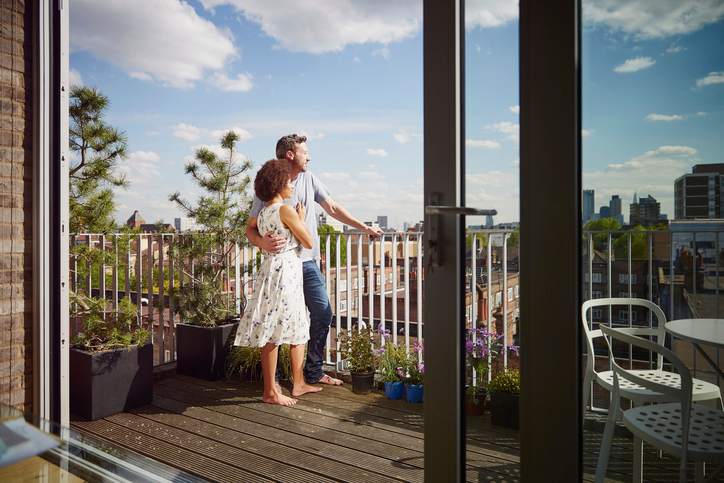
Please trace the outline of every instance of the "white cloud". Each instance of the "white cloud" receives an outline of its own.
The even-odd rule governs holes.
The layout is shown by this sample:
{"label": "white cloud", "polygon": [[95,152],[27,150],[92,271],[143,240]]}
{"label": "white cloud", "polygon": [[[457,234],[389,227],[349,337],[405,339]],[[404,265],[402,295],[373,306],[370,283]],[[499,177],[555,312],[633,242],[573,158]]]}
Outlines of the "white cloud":
{"label": "white cloud", "polygon": [[492,140],[486,140],[466,139],[465,144],[467,147],[485,149],[499,149],[501,146],[499,142]]}
{"label": "white cloud", "polygon": [[594,131],[593,130],[585,129],[581,129],[581,137],[584,139],[588,138],[592,135]]}
{"label": "white cloud", "polygon": [[669,115],[665,114],[651,113],[646,116],[646,120],[654,122],[668,122],[685,120],[688,117],[684,115],[673,114]]}
{"label": "white cloud", "polygon": [[394,139],[399,143],[402,144],[406,144],[410,142],[411,140],[411,136],[404,130],[399,130],[393,134]]}
{"label": "white cloud", "polygon": [[70,68],[69,73],[69,84],[71,87],[75,86],[79,86],[79,87],[84,85],[80,72],[75,69]]}
{"label": "white cloud", "polygon": [[[690,171],[691,166],[699,162],[696,149],[688,146],[662,146],[633,157],[625,162],[609,164],[605,169],[588,171],[583,171],[583,185],[596,190],[596,195],[606,199],[614,194],[618,194],[626,200],[631,200],[635,192],[643,196],[650,194],[661,203],[663,213],[673,215],[673,190],[674,180],[680,176]],[[623,211],[628,212],[627,205]]]}
{"label": "white cloud", "polygon": [[468,29],[477,27],[486,28],[501,26],[518,18],[519,7],[517,1],[511,0],[467,0],[465,3],[465,24]]}
{"label": "white cloud", "polygon": [[486,126],[486,128],[503,134],[507,136],[507,138],[515,142],[519,142],[519,124],[505,121]]}
{"label": "white cloud", "polygon": [[159,167],[160,157],[158,154],[152,151],[142,151],[140,150],[129,153],[127,158],[119,162],[119,171],[125,175],[131,186],[131,190],[136,185],[145,185],[157,183],[160,175]]}
{"label": "white cloud", "polygon": [[686,50],[686,48],[679,45],[674,44],[667,48],[665,52],[669,54],[674,54],[679,53]]}
{"label": "white cloud", "polygon": [[384,157],[388,156],[388,154],[386,150],[382,148],[367,148],[366,153],[371,156]]}
{"label": "white cloud", "polygon": [[520,112],[520,107],[519,105],[515,105],[509,107],[510,112],[514,114],[519,114]]}
{"label": "white cloud", "polygon": [[587,0],[583,8],[583,12],[585,23],[593,25],[604,25],[616,31],[633,36],[640,39],[653,39],[686,34],[694,32],[709,24],[718,22],[724,15],[724,2],[719,0]]}
{"label": "white cloud", "polygon": [[484,209],[496,209],[498,214],[495,218],[495,222],[512,221],[519,221],[519,172],[515,162],[512,170],[494,170],[482,172],[468,173],[466,177],[466,205]]}
{"label": "white cloud", "polygon": [[631,73],[639,71],[651,67],[657,62],[650,57],[635,57],[637,58],[628,59],[622,64],[616,66],[613,70],[618,73]]}
{"label": "white cloud", "polygon": [[173,130],[173,134],[175,137],[189,141],[194,141],[198,139],[202,135],[203,131],[201,128],[189,124],[181,123],[174,126]]}
{"label": "white cloud", "polygon": [[719,72],[710,72],[707,76],[696,81],[696,87],[702,87],[724,83],[724,70]]}
{"label": "white cloud", "polygon": [[253,88],[252,75],[247,73],[238,74],[233,78],[229,78],[225,73],[217,72],[212,79],[212,83],[223,91],[234,92],[248,92]]}
{"label": "white cloud", "polygon": [[266,0],[201,0],[205,8],[212,9],[221,5],[231,5],[249,20],[259,24],[265,34],[275,39],[280,47],[293,52],[304,52],[316,54],[342,51],[347,45],[373,43],[387,44],[409,38],[420,30],[422,14],[422,3],[418,0],[400,0],[392,2],[374,1],[330,0],[303,1],[293,0],[277,0],[273,2]]}
{"label": "white cloud", "polygon": [[354,62],[357,63],[362,63],[362,61],[359,57],[355,56],[353,59]]}
{"label": "white cloud", "polygon": [[71,17],[71,46],[73,50],[90,52],[98,58],[113,63],[134,77],[143,80],[154,80],[173,87],[190,88],[210,71],[219,71],[226,67],[236,52],[230,33],[217,27],[211,22],[199,16],[191,5],[177,0],[158,0],[151,2],[144,0],[73,0],[73,11]]}
{"label": "white cloud", "polygon": [[380,57],[384,59],[385,60],[390,60],[391,56],[391,53],[390,49],[386,46],[383,47],[372,51],[372,56],[376,57]]}
{"label": "white cloud", "polygon": [[239,137],[238,142],[244,142],[252,138],[253,136],[249,131],[243,128],[236,126],[224,129],[214,130],[210,132],[210,135],[213,140],[217,141],[223,137],[230,130],[236,133]]}

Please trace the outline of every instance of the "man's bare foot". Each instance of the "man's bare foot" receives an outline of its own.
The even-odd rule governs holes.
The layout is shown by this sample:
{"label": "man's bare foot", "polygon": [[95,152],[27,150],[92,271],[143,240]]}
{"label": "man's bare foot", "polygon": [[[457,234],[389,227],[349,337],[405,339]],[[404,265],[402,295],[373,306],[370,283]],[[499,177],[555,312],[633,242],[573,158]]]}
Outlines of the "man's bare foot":
{"label": "man's bare foot", "polygon": [[298,397],[308,393],[315,393],[320,391],[323,389],[320,387],[314,386],[304,383],[298,385],[294,385],[291,393],[293,397]]}
{"label": "man's bare foot", "polygon": [[297,400],[284,395],[280,391],[272,394],[262,396],[265,403],[278,405],[290,407],[295,405],[297,402]]}
{"label": "man's bare foot", "polygon": [[326,374],[324,374],[320,380],[319,379],[318,383],[335,386],[341,386],[344,382],[339,379],[334,378]]}

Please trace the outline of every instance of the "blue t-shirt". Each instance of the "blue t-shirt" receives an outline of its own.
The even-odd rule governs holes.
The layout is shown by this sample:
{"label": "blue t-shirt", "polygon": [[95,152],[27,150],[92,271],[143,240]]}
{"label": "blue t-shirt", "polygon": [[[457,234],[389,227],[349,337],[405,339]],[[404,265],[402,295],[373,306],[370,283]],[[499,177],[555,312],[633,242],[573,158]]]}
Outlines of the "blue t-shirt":
{"label": "blue t-shirt", "polygon": [[[302,261],[319,260],[320,256],[319,238],[317,228],[318,224],[317,205],[330,197],[329,193],[326,187],[317,176],[308,171],[300,172],[294,182],[294,192],[291,198],[285,200],[285,204],[289,205],[294,208],[297,203],[302,203],[306,211],[305,224],[313,239],[313,247],[310,249],[300,247],[300,256]],[[250,216],[256,218],[261,210],[266,204],[255,195],[253,201]]]}

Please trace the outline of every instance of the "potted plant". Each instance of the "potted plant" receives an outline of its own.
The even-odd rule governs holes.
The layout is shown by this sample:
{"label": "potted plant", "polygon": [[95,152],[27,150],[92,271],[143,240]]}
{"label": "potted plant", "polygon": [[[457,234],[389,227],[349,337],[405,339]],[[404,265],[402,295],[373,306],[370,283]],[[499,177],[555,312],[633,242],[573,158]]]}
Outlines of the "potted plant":
{"label": "potted plant", "polygon": [[491,420],[493,424],[514,429],[518,429],[519,423],[519,410],[520,376],[518,370],[507,370],[497,374],[490,382],[489,387],[491,398],[490,402]]}
{"label": "potted plant", "polygon": [[424,398],[424,386],[423,384],[425,368],[422,359],[423,348],[421,343],[415,342],[413,351],[408,355],[407,359],[406,370],[407,374],[405,388],[406,400],[411,403],[422,403]]}
{"label": "potted plant", "polygon": [[141,327],[136,306],[127,297],[121,300],[116,311],[108,311],[106,299],[89,297],[72,293],[71,302],[75,317],[82,319],[83,326],[80,332],[72,338],[69,356],[70,376],[70,412],[89,420],[94,420],[150,403],[153,395],[153,349],[149,332]]}
{"label": "potted plant", "polygon": [[[503,336],[488,331],[486,327],[471,328],[466,331],[466,400],[465,405],[467,415],[480,415],[484,413],[489,391],[487,384],[488,375],[500,354],[505,348],[503,342]],[[508,352],[517,353],[518,346],[508,346]]]}
{"label": "potted plant", "polygon": [[340,344],[340,350],[348,365],[352,380],[352,389],[354,393],[361,394],[365,394],[370,392],[374,384],[374,378],[376,363],[376,359],[373,350],[373,335],[371,330],[367,327],[357,330],[341,331],[339,336]]}
{"label": "potted plant", "polygon": [[227,276],[236,246],[245,240],[248,201],[246,191],[250,180],[246,173],[251,165],[249,161],[238,162],[235,146],[239,138],[235,132],[229,131],[220,139],[224,157],[205,147],[196,151],[195,160],[186,165],[185,170],[205,192],[194,205],[183,199],[178,192],[171,195],[170,200],[174,202],[191,218],[205,228],[203,232],[178,236],[173,247],[175,259],[180,261],[182,276],[190,282],[171,288],[182,322],[176,325],[177,372],[209,380],[222,378],[226,371],[226,360],[239,321],[241,306],[237,302]]}
{"label": "potted plant", "polygon": [[388,399],[395,400],[401,399],[404,394],[404,390],[403,379],[405,374],[406,362],[406,356],[404,348],[400,347],[388,340],[383,347],[379,349],[379,369],[384,386],[384,391],[385,395]]}
{"label": "potted plant", "polygon": [[[262,370],[261,363],[261,348],[255,347],[232,347],[227,358],[227,367],[226,376],[231,377],[237,374],[242,380],[253,381],[261,381]],[[279,349],[278,364],[280,376],[283,380],[288,380],[291,375],[291,362],[289,345],[282,345]]]}

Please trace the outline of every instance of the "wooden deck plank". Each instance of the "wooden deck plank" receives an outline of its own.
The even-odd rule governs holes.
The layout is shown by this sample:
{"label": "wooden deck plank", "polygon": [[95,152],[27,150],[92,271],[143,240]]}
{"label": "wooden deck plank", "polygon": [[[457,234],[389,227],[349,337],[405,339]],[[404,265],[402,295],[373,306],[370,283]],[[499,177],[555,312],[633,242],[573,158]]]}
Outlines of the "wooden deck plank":
{"label": "wooden deck plank", "polygon": [[[174,425],[162,424],[148,418],[129,413],[120,413],[105,419],[128,429],[160,439],[207,457],[239,468],[243,468],[262,476],[268,477],[275,481],[284,482],[312,481],[333,482],[334,480],[301,468],[280,464],[274,460],[233,446],[226,443],[200,436]],[[153,411],[153,407],[146,407],[146,412]]]}
{"label": "wooden deck plank", "polygon": [[[188,403],[203,405],[210,402],[214,402],[213,410],[222,412],[230,416],[243,417],[250,421],[260,416],[252,414],[244,414],[238,407],[251,408],[275,416],[282,413],[289,417],[292,423],[301,421],[306,418],[312,421],[302,425],[310,432],[304,433],[318,439],[318,432],[320,428],[309,430],[320,424],[319,417],[309,417],[315,415],[302,415],[294,408],[288,408],[272,406],[259,402],[259,396],[239,396],[236,390],[233,397],[228,391],[223,398],[217,393],[210,394],[210,398],[205,399],[195,390],[187,386],[180,388],[165,384],[158,389],[157,394],[171,395]],[[468,461],[472,470],[484,470],[488,472],[503,472],[507,476],[511,476],[510,463],[510,458],[502,459],[486,454],[479,454],[471,453]],[[354,439],[352,444],[361,444],[361,446],[346,446],[350,448],[359,448],[378,456],[389,458],[396,453],[389,453],[387,445],[380,449],[371,448],[376,442],[368,438],[374,437],[379,438],[382,431],[378,429],[362,436],[360,440]],[[414,452],[406,451],[406,456],[396,455],[395,461],[405,461],[412,465],[422,468],[423,452],[422,440],[418,438],[410,438],[407,443],[411,442],[414,448],[410,448],[410,444],[401,448],[414,449]],[[340,432],[335,436],[340,437],[344,435],[341,426],[348,425],[347,431],[353,431],[356,435],[348,433],[352,438],[358,436],[363,425],[337,420],[323,421],[322,430],[330,429]],[[222,400],[230,404],[222,407],[217,404]],[[399,439],[396,444],[400,444]]]}
{"label": "wooden deck plank", "polygon": [[272,480],[242,469],[204,456],[144,434],[135,432],[105,420],[92,421],[94,422],[78,421],[73,422],[74,429],[79,430],[84,433],[110,440],[114,443],[132,450],[138,453],[155,459],[211,481],[235,481],[252,483],[261,482],[271,482]]}
{"label": "wooden deck plank", "polygon": [[387,481],[386,475],[406,481],[422,481],[422,471],[418,468],[401,462],[387,471],[395,461],[323,442],[312,438],[269,427],[259,423],[229,416],[204,407],[196,407],[171,399],[155,396],[154,404],[167,411],[173,411],[209,424],[221,425],[225,428],[229,428],[244,434],[247,438],[252,437],[272,441],[277,441],[281,445],[296,448],[299,452],[312,456],[326,458],[330,461],[337,461],[344,470],[349,472],[353,478],[356,471],[365,470],[359,473],[363,476],[371,475],[368,479],[361,481],[369,481],[372,475],[380,481]]}

